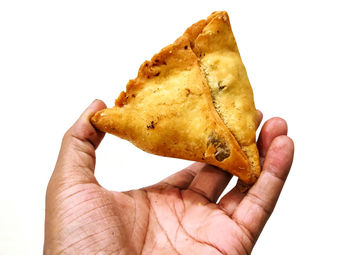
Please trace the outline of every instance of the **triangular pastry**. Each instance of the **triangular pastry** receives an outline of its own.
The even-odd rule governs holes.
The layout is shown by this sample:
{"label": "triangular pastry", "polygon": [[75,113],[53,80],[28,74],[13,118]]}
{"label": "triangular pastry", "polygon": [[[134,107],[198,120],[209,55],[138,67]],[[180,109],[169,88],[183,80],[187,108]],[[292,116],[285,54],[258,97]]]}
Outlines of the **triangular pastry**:
{"label": "triangular pastry", "polygon": [[253,94],[247,74],[239,53],[237,45],[230,26],[229,18],[226,12],[214,12],[205,22],[201,21],[191,26],[185,33],[191,42],[191,46],[200,61],[200,65],[203,72],[210,87],[215,108],[226,125],[233,134],[250,162],[252,172],[257,176],[260,174],[259,154],[256,144],[256,131],[258,123],[258,116],[255,108]]}
{"label": "triangular pastry", "polygon": [[178,39],[171,45],[164,48],[149,61],[144,62],[140,67],[137,78],[128,82],[126,92],[121,93],[113,108],[101,110],[91,118],[93,125],[101,131],[111,133],[129,141],[143,150],[155,154],[165,156],[205,162],[214,165],[235,175],[248,184],[255,182],[260,172],[259,157],[255,142],[255,131],[257,127],[257,113],[254,105],[253,94],[232,33],[226,12],[215,12],[205,20],[200,21],[192,26]]}

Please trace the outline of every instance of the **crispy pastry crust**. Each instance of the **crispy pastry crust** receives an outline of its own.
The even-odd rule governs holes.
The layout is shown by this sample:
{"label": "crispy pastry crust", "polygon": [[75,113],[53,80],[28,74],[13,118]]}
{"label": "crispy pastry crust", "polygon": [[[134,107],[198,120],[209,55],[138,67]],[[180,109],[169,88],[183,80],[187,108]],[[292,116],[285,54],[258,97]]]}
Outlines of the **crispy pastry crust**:
{"label": "crispy pastry crust", "polygon": [[[222,114],[218,114],[217,100],[221,100],[221,97],[217,97],[210,85],[210,80],[206,74],[203,66],[204,60],[197,55],[200,50],[198,40],[205,30],[216,18],[219,13],[214,13],[206,20],[199,21],[188,29],[185,33],[171,45],[164,48],[149,61],[145,61],[140,67],[137,78],[128,82],[126,92],[122,92],[116,101],[114,107],[100,111],[91,118],[93,125],[101,131],[111,133],[129,141],[138,147],[147,152],[159,155],[209,163],[236,175],[246,183],[254,183],[259,175],[252,169],[247,154],[236,139],[236,135]],[[240,96],[236,94],[230,98],[235,101]],[[244,102],[254,105],[251,94],[251,99]],[[248,140],[255,144],[255,122],[254,131],[254,139]],[[232,107],[228,105],[225,109],[230,113]],[[207,52],[209,48],[203,48],[203,52]],[[238,48],[234,45],[229,46],[233,49]],[[245,117],[239,121],[246,122]],[[249,90],[243,90],[244,94]],[[211,53],[216,54],[214,49]],[[225,12],[220,13],[227,16]]]}
{"label": "crispy pastry crust", "polygon": [[235,39],[231,29],[228,14],[225,12],[214,12],[207,18],[206,22],[201,21],[188,28],[184,34],[191,42],[192,48],[199,60],[201,68],[210,88],[215,108],[226,125],[233,134],[248,158],[253,174],[259,176],[260,172],[259,153],[256,144],[256,130],[258,126],[258,117],[254,103],[253,92],[247,74],[246,70],[241,59]]}

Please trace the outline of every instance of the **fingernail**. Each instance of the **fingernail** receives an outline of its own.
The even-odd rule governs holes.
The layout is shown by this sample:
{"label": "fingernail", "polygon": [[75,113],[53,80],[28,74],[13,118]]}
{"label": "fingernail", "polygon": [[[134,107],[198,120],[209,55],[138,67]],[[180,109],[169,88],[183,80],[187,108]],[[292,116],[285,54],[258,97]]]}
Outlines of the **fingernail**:
{"label": "fingernail", "polygon": [[97,100],[98,102],[98,99],[94,99],[87,108],[88,109],[90,109],[92,106],[93,108],[93,106],[96,102]]}
{"label": "fingernail", "polygon": [[96,101],[99,101],[99,99],[94,99],[92,103],[90,105],[94,104]]}

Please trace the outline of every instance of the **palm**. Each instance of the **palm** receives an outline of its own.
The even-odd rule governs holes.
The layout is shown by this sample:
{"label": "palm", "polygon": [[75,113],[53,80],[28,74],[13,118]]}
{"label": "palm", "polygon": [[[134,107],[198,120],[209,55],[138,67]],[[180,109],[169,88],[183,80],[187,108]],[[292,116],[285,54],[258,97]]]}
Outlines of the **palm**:
{"label": "palm", "polygon": [[273,209],[291,165],[293,154],[293,142],[285,136],[287,129],[285,122],[280,119],[272,119],[263,126],[259,140],[260,153],[263,165],[263,171],[257,182],[246,194],[241,192],[238,185],[217,201],[231,178],[229,174],[209,165],[196,163],[155,185],[138,190],[123,192],[109,191],[100,186],[94,176],[95,150],[103,137],[103,133],[97,132],[90,124],[87,117],[105,106],[99,101],[88,108],[65,136],[56,166],[47,189],[44,254],[249,254]]}
{"label": "palm", "polygon": [[[189,189],[183,189],[166,184],[160,184],[137,193],[144,193],[142,198],[137,202],[145,204],[147,211],[143,214],[148,220],[147,224],[140,227],[146,230],[145,233],[148,238],[144,238],[143,249],[146,254],[150,254],[152,250],[159,252],[164,250],[164,253],[170,251],[181,254],[228,254],[234,250],[239,251],[243,251],[236,254],[242,254],[247,248],[242,241],[247,239],[243,232],[231,217],[218,204],[212,203],[202,195]],[[155,240],[154,236],[158,237]]]}
{"label": "palm", "polygon": [[[251,243],[248,248],[246,242],[249,238],[234,220],[218,204],[212,203],[202,195],[192,190],[181,187],[177,187],[164,182],[141,190],[136,190],[122,193],[118,192],[108,191],[96,184],[90,184],[78,185],[69,189],[74,195],[63,201],[61,205],[61,222],[57,225],[63,225],[69,223],[73,226],[80,226],[75,228],[62,241],[71,243],[63,250],[68,254],[87,249],[91,252],[90,242],[93,241],[97,253],[102,247],[110,253],[139,254],[166,254],[178,253],[183,254],[230,254],[229,251],[235,251],[239,254],[246,254],[245,250],[253,248]],[[86,238],[81,238],[87,230],[91,228],[95,230]]]}

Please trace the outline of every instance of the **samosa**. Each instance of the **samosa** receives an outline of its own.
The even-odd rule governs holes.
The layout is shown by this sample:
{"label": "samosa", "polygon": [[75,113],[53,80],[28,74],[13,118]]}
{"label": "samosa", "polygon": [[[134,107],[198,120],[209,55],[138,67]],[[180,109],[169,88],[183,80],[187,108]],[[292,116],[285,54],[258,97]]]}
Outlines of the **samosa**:
{"label": "samosa", "polygon": [[185,33],[172,44],[164,48],[149,61],[145,61],[140,67],[137,78],[128,82],[126,92],[122,91],[113,108],[101,110],[91,118],[93,125],[100,130],[116,135],[131,142],[144,151],[159,155],[209,163],[238,176],[241,180],[248,184],[254,183],[260,174],[259,155],[257,150],[255,133],[258,125],[258,116],[254,104],[253,93],[232,32],[227,12],[214,12],[205,20],[201,20],[187,29]]}

